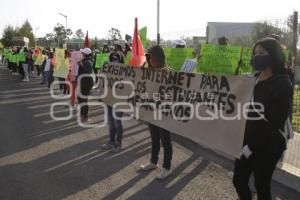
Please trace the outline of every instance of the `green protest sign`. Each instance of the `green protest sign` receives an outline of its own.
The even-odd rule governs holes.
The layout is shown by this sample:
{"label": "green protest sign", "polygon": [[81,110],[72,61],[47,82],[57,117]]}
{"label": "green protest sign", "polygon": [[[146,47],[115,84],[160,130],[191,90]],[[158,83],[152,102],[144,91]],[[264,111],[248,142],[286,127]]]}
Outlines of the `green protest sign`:
{"label": "green protest sign", "polygon": [[126,56],[125,57],[124,62],[127,66],[129,64],[131,57],[131,52],[128,52]]}
{"label": "green protest sign", "polygon": [[97,54],[96,57],[96,61],[95,68],[98,69],[102,68],[103,64],[107,61],[109,61],[109,54],[101,53],[102,54]]}
{"label": "green protest sign", "polygon": [[143,28],[139,30],[139,33],[140,39],[144,48],[146,47],[147,37],[147,27],[143,27]]}
{"label": "green protest sign", "polygon": [[176,71],[180,71],[183,64],[187,58],[193,58],[193,53],[194,49],[192,48],[165,48],[164,50],[166,58],[166,62],[169,67]]}
{"label": "green protest sign", "polygon": [[285,56],[286,62],[290,61],[289,60],[290,51],[288,49],[284,49],[283,51]]}
{"label": "green protest sign", "polygon": [[197,68],[197,72],[207,73],[214,74],[221,74],[234,75],[236,72],[241,55],[242,48],[237,46],[226,46],[207,44],[205,44],[201,46],[201,47],[199,63]]}
{"label": "green protest sign", "polygon": [[242,74],[253,73],[254,71],[250,63],[252,55],[252,48],[244,47],[243,46],[242,52],[240,68],[240,74]]}

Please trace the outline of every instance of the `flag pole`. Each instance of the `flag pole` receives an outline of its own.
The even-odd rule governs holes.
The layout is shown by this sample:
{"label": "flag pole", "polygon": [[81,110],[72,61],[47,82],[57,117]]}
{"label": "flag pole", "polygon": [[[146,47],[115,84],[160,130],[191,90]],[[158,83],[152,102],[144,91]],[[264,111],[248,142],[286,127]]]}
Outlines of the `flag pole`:
{"label": "flag pole", "polygon": [[157,0],[157,45],[160,45],[160,0]]}

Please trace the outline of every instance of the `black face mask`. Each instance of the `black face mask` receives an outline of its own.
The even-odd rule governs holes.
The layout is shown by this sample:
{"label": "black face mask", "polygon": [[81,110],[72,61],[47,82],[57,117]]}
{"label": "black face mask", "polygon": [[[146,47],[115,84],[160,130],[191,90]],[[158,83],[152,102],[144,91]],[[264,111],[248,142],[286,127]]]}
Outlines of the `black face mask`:
{"label": "black face mask", "polygon": [[262,71],[271,66],[271,56],[269,55],[257,55],[253,57],[252,58],[250,62],[250,63],[254,69],[258,71]]}

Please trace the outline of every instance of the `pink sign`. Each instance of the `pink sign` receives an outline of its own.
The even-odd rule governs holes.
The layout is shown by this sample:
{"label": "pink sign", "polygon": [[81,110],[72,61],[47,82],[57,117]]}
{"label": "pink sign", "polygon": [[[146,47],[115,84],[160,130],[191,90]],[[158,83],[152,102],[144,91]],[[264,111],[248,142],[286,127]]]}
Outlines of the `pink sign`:
{"label": "pink sign", "polygon": [[78,63],[81,59],[81,52],[79,51],[74,51],[72,52],[71,53],[71,75],[76,76],[78,75]]}

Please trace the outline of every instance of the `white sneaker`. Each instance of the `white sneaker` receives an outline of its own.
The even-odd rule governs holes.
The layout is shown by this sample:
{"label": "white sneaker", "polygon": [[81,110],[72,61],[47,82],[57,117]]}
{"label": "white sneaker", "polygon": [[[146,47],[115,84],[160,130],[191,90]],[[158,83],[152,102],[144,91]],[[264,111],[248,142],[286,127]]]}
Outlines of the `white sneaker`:
{"label": "white sneaker", "polygon": [[106,143],[102,145],[102,149],[107,150],[109,150],[113,148],[113,147],[110,143]]}
{"label": "white sneaker", "polygon": [[168,170],[164,168],[162,168],[160,172],[156,175],[156,179],[162,180],[166,178],[170,175],[171,175],[172,171],[171,169],[169,170]]}
{"label": "white sneaker", "polygon": [[157,165],[150,162],[151,163],[149,163],[145,165],[141,165],[141,167],[140,167],[142,171],[148,171],[156,169],[158,166]]}

